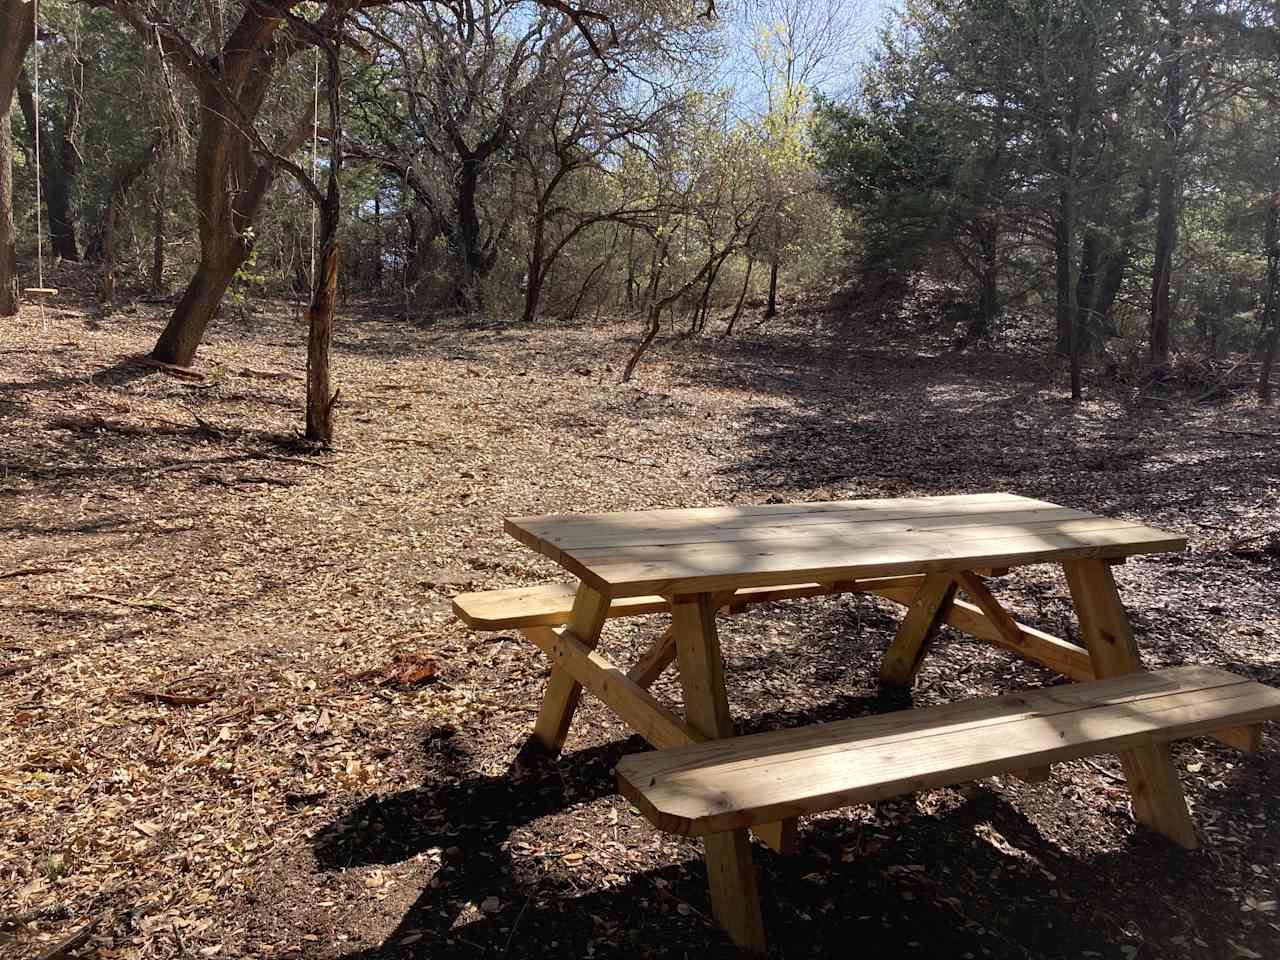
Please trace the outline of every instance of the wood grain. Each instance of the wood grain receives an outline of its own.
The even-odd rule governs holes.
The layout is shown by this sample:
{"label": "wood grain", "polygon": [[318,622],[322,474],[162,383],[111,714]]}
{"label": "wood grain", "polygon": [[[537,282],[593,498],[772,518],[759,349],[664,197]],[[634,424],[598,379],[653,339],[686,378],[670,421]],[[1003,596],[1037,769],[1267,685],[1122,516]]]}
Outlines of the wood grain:
{"label": "wood grain", "polygon": [[628,756],[617,765],[620,789],[661,829],[698,836],[960,782],[1000,773],[1010,773],[1099,753],[1142,750],[1152,763],[1167,758],[1167,741],[1207,733],[1222,726],[1280,718],[1280,691],[1225,672],[1195,665],[1017,694],[706,743],[681,749]]}

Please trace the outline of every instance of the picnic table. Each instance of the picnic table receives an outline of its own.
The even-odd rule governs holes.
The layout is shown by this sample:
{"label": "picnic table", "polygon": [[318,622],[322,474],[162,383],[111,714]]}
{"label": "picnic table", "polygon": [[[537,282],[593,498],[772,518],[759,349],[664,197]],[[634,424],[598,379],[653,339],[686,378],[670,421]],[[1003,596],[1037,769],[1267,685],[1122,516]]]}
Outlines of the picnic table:
{"label": "picnic table", "polygon": [[[763,953],[766,945],[747,830],[781,853],[791,848],[799,815],[1001,773],[1042,780],[1053,762],[1119,751],[1136,820],[1190,849],[1198,841],[1167,744],[1182,737],[1207,733],[1240,750],[1259,749],[1262,720],[1280,718],[1280,692],[1208,666],[1145,672],[1110,567],[1132,555],[1184,550],[1185,538],[1136,523],[1006,493],[581,514],[508,519],[504,529],[517,540],[564,567],[577,582],[460,595],[454,611],[475,629],[519,629],[551,658],[552,668],[534,730],[534,739],[552,753],[561,751],[584,687],[658,750],[625,757],[617,767],[619,788],[659,829],[703,837],[714,914],[733,940],[749,953]],[[716,613],[736,613],[756,603],[836,594],[867,593],[895,600],[907,608],[879,666],[882,683],[911,685],[934,636],[944,623],[1081,682],[1067,686],[735,738]],[[1018,565],[1060,563],[1079,622],[1083,646],[1015,621],[993,593],[988,581]],[[607,618],[669,612],[671,627],[626,671],[595,650]],[[674,661],[683,690],[684,717],[656,699],[647,688]]]}

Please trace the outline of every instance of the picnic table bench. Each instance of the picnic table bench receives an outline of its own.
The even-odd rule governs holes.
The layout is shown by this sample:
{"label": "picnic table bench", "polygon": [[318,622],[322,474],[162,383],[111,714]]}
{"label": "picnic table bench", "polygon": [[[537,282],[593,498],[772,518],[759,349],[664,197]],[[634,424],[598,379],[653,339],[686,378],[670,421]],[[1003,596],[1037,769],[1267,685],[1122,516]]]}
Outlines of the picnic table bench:
{"label": "picnic table bench", "polygon": [[[1185,539],[1135,522],[1104,517],[1010,494],[997,494],[670,510],[508,519],[506,532],[576,575],[578,582],[459,595],[454,612],[476,630],[518,629],[551,657],[552,669],[534,731],[535,740],[553,753],[561,750],[584,686],[658,750],[626,757],[616,766],[619,789],[660,830],[703,838],[714,915],[735,942],[748,953],[763,954],[766,943],[747,830],[781,853],[790,848],[798,816],[1002,773],[1042,780],[1053,763],[1106,752],[1119,752],[1135,819],[1187,848],[1196,846],[1196,834],[1168,747],[1171,741],[1205,733],[1244,751],[1261,747],[1261,721],[1280,718],[1280,691],[1204,665],[1145,672],[1110,567],[1131,555],[1182,550]],[[901,602],[907,609],[879,667],[882,683],[911,685],[932,640],[944,623],[1059,672],[1078,683],[735,738],[730,714],[715,616],[766,602],[856,592],[873,594]],[[988,578],[1031,563],[1061,563],[1080,625],[1083,646],[1016,622],[993,595]],[[671,626],[627,672],[595,650],[607,618],[670,613]],[[678,668],[685,708],[681,718],[647,689],[673,661]]]}

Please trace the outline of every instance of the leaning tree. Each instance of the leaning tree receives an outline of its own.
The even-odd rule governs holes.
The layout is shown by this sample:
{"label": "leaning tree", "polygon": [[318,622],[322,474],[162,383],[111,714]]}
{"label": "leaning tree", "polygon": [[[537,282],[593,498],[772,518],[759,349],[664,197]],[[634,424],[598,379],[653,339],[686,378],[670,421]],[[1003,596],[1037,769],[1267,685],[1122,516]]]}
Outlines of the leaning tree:
{"label": "leaning tree", "polygon": [[[277,172],[294,166],[287,158],[304,144],[313,131],[313,114],[306,110],[296,123],[283,125],[270,144],[257,125],[269,96],[281,81],[281,68],[294,54],[322,38],[359,48],[353,40],[341,36],[346,16],[359,9],[390,5],[395,0],[326,0],[304,4],[299,0],[246,0],[232,26],[224,25],[225,8],[220,4],[201,5],[208,23],[201,23],[193,3],[189,20],[178,22],[158,0],[86,0],[119,14],[146,44],[153,46],[193,85],[199,100],[199,133],[195,161],[195,195],[201,251],[198,266],[154,348],[152,357],[162,362],[188,367],[233,277],[253,252],[253,226]],[[609,13],[558,0],[531,0],[531,5],[556,11],[578,30],[595,56],[607,60],[618,39]],[[476,9],[469,1],[433,0],[435,6],[448,6],[463,29]],[[303,17],[299,11],[319,7],[319,16]],[[685,0],[662,0],[681,7]]]}
{"label": "leaning tree", "polygon": [[12,316],[18,312],[18,295],[15,227],[13,218],[12,195],[13,191],[12,158],[13,143],[11,131],[10,114],[24,56],[34,37],[34,4],[29,0],[0,0],[0,316]]}

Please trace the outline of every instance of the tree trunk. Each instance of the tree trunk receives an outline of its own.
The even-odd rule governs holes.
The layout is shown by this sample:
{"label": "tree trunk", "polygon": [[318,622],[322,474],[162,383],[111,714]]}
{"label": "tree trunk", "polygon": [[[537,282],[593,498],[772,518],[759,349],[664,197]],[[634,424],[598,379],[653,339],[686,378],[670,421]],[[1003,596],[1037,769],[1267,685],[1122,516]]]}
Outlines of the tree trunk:
{"label": "tree trunk", "polygon": [[1280,343],[1280,192],[1275,192],[1272,197],[1265,228],[1265,240],[1268,264],[1266,296],[1262,323],[1265,339],[1265,343],[1258,385],[1258,395],[1261,404],[1266,405],[1271,402],[1271,377]]}
{"label": "tree trunk", "polygon": [[1172,256],[1176,240],[1176,208],[1175,185],[1172,173],[1167,171],[1161,173],[1159,189],[1155,253],[1152,284],[1149,336],[1150,358],[1156,366],[1167,364],[1170,346],[1170,291]]}
{"label": "tree trunk", "polygon": [[456,206],[457,219],[456,238],[457,249],[462,261],[463,272],[455,289],[454,298],[459,306],[469,309],[479,309],[483,306],[478,283],[487,272],[490,261],[482,248],[481,231],[477,201],[479,181],[483,168],[482,162],[472,158],[464,158],[458,177],[458,192]]}
{"label": "tree trunk", "polygon": [[1097,307],[1099,293],[1098,284],[1099,263],[1102,259],[1106,240],[1096,227],[1088,227],[1082,239],[1076,288],[1075,314],[1073,322],[1082,340],[1082,350],[1086,353],[1093,353],[1100,345],[1101,325]]}
{"label": "tree trunk", "polygon": [[[67,86],[65,113],[57,127],[57,151],[46,132],[41,130],[39,155],[42,192],[47,216],[47,225],[51,248],[57,257],[74,262],[80,259],[71,204],[73,185],[81,165],[75,142],[78,131],[83,100],[74,81]],[[34,146],[36,121],[35,92],[24,70],[18,77],[18,97],[30,138]]]}
{"label": "tree trunk", "polygon": [[1169,57],[1164,80],[1164,148],[1158,175],[1157,217],[1150,312],[1150,358],[1155,366],[1164,366],[1168,361],[1170,346],[1170,290],[1173,252],[1175,247],[1178,209],[1178,168],[1184,117],[1181,59],[1183,40],[1181,29],[1181,0],[1173,0],[1174,13],[1168,27]]}
{"label": "tree trunk", "polygon": [[166,203],[166,180],[164,164],[162,161],[158,166],[153,201],[153,219],[152,260],[150,281],[151,293],[159,296],[165,289],[164,275],[165,265]]}
{"label": "tree trunk", "polygon": [[34,38],[33,4],[24,0],[0,0],[0,317],[17,315],[19,307],[15,225],[13,220],[12,191],[13,186],[12,165],[13,142],[10,117],[18,75],[27,50]]}
{"label": "tree trunk", "polygon": [[770,264],[770,274],[768,296],[767,304],[764,319],[771,319],[777,315],[777,296],[779,265],[779,258],[774,256]]}
{"label": "tree trunk", "polygon": [[331,235],[324,240],[312,301],[307,314],[309,331],[307,365],[306,439],[330,446],[333,440],[333,409],[338,396],[336,392],[331,393],[330,372],[330,349],[336,306],[339,257],[339,245],[332,237],[332,230],[326,230]]}
{"label": "tree trunk", "polygon": [[[199,137],[193,166],[195,173],[194,197],[201,248],[201,262],[151,354],[156,360],[182,366],[189,365],[232,277],[253,250],[253,224],[277,170],[255,145],[244,125],[255,123],[278,67],[299,47],[291,38],[278,35],[286,20],[270,7],[248,4],[222,44],[212,75],[203,64],[185,64],[180,51],[171,61],[193,81],[199,97]],[[286,137],[269,148],[275,154],[288,157],[306,141],[314,128],[310,110]],[[126,17],[147,43],[158,42],[144,21]]]}
{"label": "tree trunk", "polygon": [[0,110],[0,317],[14,316],[19,312],[18,283],[16,251],[16,232],[13,218],[12,199],[13,174],[12,167],[12,140],[8,108]]}
{"label": "tree trunk", "polygon": [[632,228],[629,232],[627,255],[626,305],[630,307],[634,307],[639,286],[635,271],[634,240],[636,231]]}
{"label": "tree trunk", "polygon": [[152,358],[178,366],[190,366],[208,325],[216,314],[227,289],[243,259],[239,258],[232,261],[201,262],[190,280],[180,301],[152,351]]}
{"label": "tree trunk", "polygon": [[1073,298],[1071,258],[1073,247],[1073,233],[1075,226],[1074,198],[1070,190],[1064,187],[1060,194],[1060,202],[1055,234],[1055,246],[1057,257],[1057,274],[1056,279],[1058,331],[1060,340],[1064,333],[1063,326],[1066,326],[1065,334],[1069,347],[1071,388],[1071,400],[1080,401],[1083,397],[1081,356],[1083,347],[1081,326]]}
{"label": "tree trunk", "polygon": [[1060,198],[1058,214],[1055,218],[1054,226],[1056,313],[1056,350],[1059,355],[1071,357],[1073,353],[1073,318],[1070,305],[1071,267],[1071,246],[1070,225],[1067,213],[1067,199],[1065,193]]}
{"label": "tree trunk", "polygon": [[147,166],[155,160],[158,144],[152,146],[142,155],[116,173],[108,189],[108,199],[101,232],[103,267],[101,296],[103,303],[110,303],[114,300],[116,281],[116,237],[123,206],[134,183],[145,173]]}
{"label": "tree trunk", "polygon": [[522,318],[523,323],[531,324],[535,321],[545,277],[545,209],[540,201],[535,209],[533,230],[528,261],[528,271],[526,280],[525,301]]}
{"label": "tree trunk", "polygon": [[748,256],[747,265],[742,286],[734,310],[724,332],[723,336],[728,337],[732,335],[733,329],[742,312],[748,290],[755,261],[752,257]]}
{"label": "tree trunk", "polygon": [[972,341],[984,340],[990,336],[1000,312],[999,291],[999,236],[997,226],[992,221],[980,224],[979,247],[978,304],[967,331],[967,340]]}
{"label": "tree trunk", "polygon": [[384,284],[384,243],[380,191],[375,190],[374,197],[375,243],[375,257],[373,273],[373,283],[375,292],[381,296]]}

